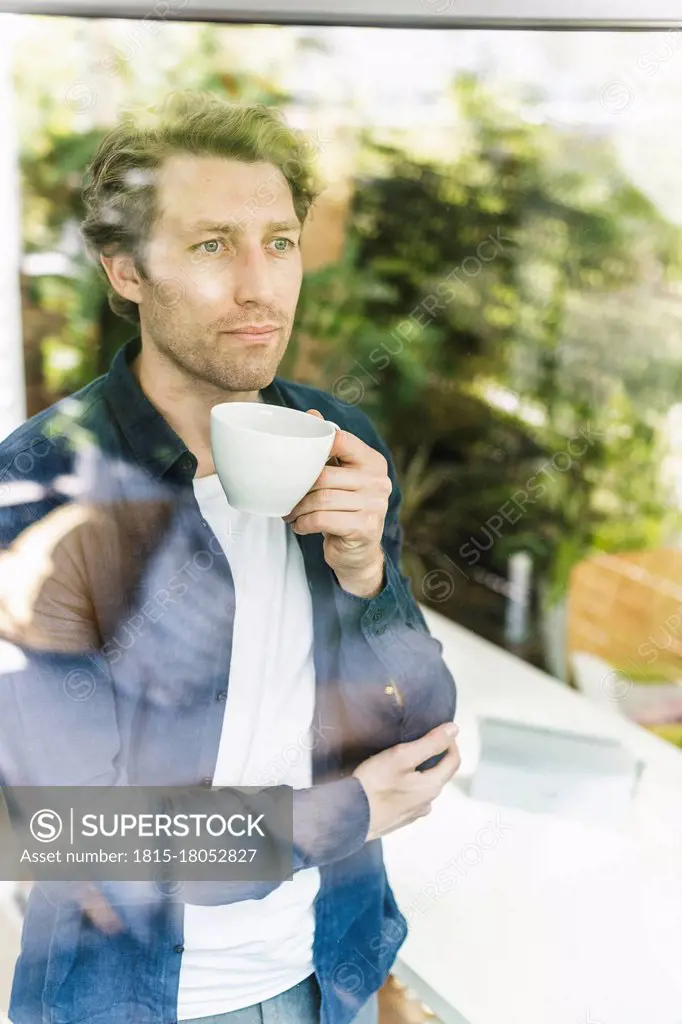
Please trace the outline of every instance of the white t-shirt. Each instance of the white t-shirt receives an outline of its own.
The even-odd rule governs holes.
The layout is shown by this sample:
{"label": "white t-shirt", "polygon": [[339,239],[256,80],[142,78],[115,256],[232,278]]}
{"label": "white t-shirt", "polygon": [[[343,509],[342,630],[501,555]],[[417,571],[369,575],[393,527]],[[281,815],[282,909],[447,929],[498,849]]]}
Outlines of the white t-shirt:
{"label": "white t-shirt", "polygon": [[[224,718],[213,785],[287,785],[300,789],[312,785],[310,729],[314,711],[315,689],[312,606],[302,555],[295,535],[283,520],[240,512],[230,507],[216,475],[194,480],[194,491],[201,511],[225,551],[235,582],[236,605],[232,653]],[[185,905],[184,941],[178,1001],[178,1020],[211,1016],[240,1009],[274,996],[294,986],[313,972],[314,901],[320,885],[319,870],[303,869],[263,899],[218,906]]]}

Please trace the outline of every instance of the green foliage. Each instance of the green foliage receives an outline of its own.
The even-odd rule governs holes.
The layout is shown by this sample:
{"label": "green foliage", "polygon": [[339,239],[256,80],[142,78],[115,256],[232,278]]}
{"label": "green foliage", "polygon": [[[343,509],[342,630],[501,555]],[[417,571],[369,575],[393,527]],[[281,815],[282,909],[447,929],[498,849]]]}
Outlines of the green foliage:
{"label": "green foliage", "polygon": [[[405,521],[409,557],[423,575],[425,547],[462,567],[462,548],[545,467],[543,496],[524,507],[519,522],[504,526],[488,558],[489,567],[504,575],[508,556],[519,549],[532,551],[538,571],[548,578],[551,601],[564,595],[572,566],[591,552],[631,550],[658,545],[676,525],[660,480],[661,416],[677,399],[682,349],[679,330],[670,333],[667,379],[657,375],[655,402],[643,398],[642,373],[651,363],[649,337],[634,338],[621,316],[614,333],[602,331],[598,308],[605,298],[637,289],[640,306],[648,304],[639,287],[645,262],[655,258],[663,273],[679,278],[679,233],[664,222],[647,200],[623,177],[606,143],[575,138],[513,119],[479,82],[464,76],[452,91],[466,120],[467,147],[453,162],[420,162],[405,149],[364,138],[361,164],[373,171],[358,178],[347,249],[343,263],[306,280],[298,328],[314,335],[333,313],[327,378],[353,374],[363,408],[375,418],[405,461],[425,472],[422,453],[428,448],[439,487],[415,485]],[[453,291],[428,322],[420,304],[454,273]],[[585,429],[591,439],[580,457],[558,458]],[[631,357],[622,361],[612,347],[619,340]],[[650,319],[656,318],[655,302],[648,300]],[[410,313],[425,326],[412,328]],[[496,392],[508,401],[501,404],[490,395]]]}

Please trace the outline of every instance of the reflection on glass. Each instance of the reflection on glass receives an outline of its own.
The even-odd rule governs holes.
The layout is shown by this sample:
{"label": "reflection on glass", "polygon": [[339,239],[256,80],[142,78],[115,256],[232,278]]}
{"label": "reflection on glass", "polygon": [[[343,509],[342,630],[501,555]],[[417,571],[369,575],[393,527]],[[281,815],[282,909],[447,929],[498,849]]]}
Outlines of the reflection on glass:
{"label": "reflection on glass", "polygon": [[[201,88],[236,103],[276,105],[302,134],[327,184],[303,232],[305,285],[280,375],[317,386],[370,416],[392,448],[403,489],[404,568],[419,602],[580,690],[597,706],[636,722],[682,748],[682,402],[682,191],[680,184],[681,33],[515,33],[199,25],[150,22],[133,34],[130,22],[24,18],[17,22],[16,91],[21,149],[25,259],[22,286],[29,415],[102,375],[131,330],[107,305],[105,278],[86,259],[79,233],[81,172],[102,135],[124,107],[160,103],[172,88]],[[175,542],[171,504],[144,496],[130,506],[96,490],[96,459],[87,470],[88,439],[62,428],[82,452],[80,472],[52,484],[54,512],[35,523],[31,510],[47,496],[31,479],[0,485],[0,510],[23,506],[25,533],[1,555],[0,624],[8,665],[21,644],[69,653],[98,650],[98,633],[75,635],[51,616],[55,567],[66,590],[84,552],[99,571],[98,550],[118,552],[102,581],[109,658],[131,666],[127,695],[163,703],[192,698],[193,659],[220,619],[204,585],[168,617],[148,612],[168,565],[139,557],[151,534]],[[134,578],[138,605],[123,610],[116,602],[123,577]],[[502,674],[510,689],[528,679],[510,659]],[[174,667],[160,678],[153,668],[171,649]],[[20,599],[13,580],[31,581]]]}

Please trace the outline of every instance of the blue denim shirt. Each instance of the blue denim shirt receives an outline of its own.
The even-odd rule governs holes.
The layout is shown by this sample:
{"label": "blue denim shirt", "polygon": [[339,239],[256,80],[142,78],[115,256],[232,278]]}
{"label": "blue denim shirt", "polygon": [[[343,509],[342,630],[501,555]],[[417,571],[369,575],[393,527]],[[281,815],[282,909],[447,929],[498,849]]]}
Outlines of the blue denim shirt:
{"label": "blue denim shirt", "polygon": [[[141,346],[136,336],[118,352],[108,373],[25,423],[0,446],[0,642],[0,759],[0,777],[5,785],[152,785],[185,787],[218,812],[231,793],[210,788],[218,753],[229,678],[235,594],[228,556],[202,517],[191,487],[197,460],[142,392],[129,366]],[[294,871],[314,866],[320,869],[320,888],[315,903],[314,969],[322,992],[322,1024],[347,1024],[384,981],[408,930],[386,878],[380,840],[366,842],[370,805],[353,769],[365,758],[396,743],[412,740],[455,716],[455,685],[401,570],[400,491],[390,453],[365,413],[322,391],[277,377],[260,392],[263,401],[303,410],[314,408],[385,455],[393,485],[382,541],[386,567],[381,592],[371,600],[345,592],[324,560],[321,535],[298,536],[312,598],[316,684],[312,788],[294,791]],[[200,882],[169,893],[143,883],[99,884],[125,926],[115,934],[104,934],[83,914],[68,883],[35,883],[29,897],[9,1015],[18,1024],[175,1024],[182,952],[184,903],[223,904],[266,896],[277,883]],[[92,509],[145,509],[146,501],[167,511],[151,543],[141,541],[136,572],[120,590],[110,533],[83,529]],[[38,631],[58,640],[50,645],[17,634],[9,625],[40,591],[42,606],[32,608]],[[81,620],[87,643],[60,643]],[[35,564],[15,556],[20,540]],[[133,516],[120,516],[134,542]],[[41,587],[27,586],[39,569]],[[161,598],[165,613],[152,614]]]}

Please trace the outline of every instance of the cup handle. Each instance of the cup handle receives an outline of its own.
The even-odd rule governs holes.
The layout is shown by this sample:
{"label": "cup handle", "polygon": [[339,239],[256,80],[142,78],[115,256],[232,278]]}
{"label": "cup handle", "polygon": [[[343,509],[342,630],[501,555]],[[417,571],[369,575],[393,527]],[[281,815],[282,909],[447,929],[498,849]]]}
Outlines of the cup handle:
{"label": "cup handle", "polygon": [[[328,460],[327,465],[332,465],[339,466],[340,462],[336,456],[333,456]],[[341,429],[340,426],[333,421],[329,420],[325,421],[333,426],[334,426],[336,433]]]}

